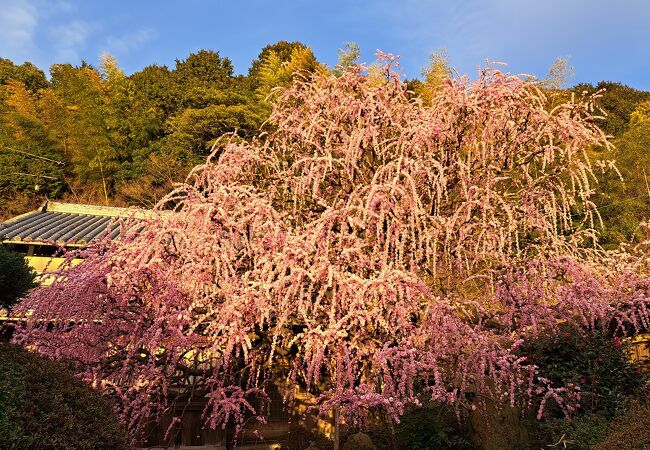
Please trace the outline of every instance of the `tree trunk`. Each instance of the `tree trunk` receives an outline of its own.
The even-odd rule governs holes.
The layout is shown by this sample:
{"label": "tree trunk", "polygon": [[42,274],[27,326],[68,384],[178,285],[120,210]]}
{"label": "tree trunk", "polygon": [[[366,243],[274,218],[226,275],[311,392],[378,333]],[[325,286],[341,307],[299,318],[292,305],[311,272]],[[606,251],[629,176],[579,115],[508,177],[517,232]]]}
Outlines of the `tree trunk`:
{"label": "tree trunk", "polygon": [[333,441],[334,447],[333,445],[333,450],[339,450],[340,448],[340,431],[339,414],[339,410],[337,407],[334,411],[334,426]]}
{"label": "tree trunk", "polygon": [[234,436],[235,438],[235,434],[233,432],[231,423],[227,423],[225,429],[225,449],[228,450],[233,450],[234,448],[235,442]]}

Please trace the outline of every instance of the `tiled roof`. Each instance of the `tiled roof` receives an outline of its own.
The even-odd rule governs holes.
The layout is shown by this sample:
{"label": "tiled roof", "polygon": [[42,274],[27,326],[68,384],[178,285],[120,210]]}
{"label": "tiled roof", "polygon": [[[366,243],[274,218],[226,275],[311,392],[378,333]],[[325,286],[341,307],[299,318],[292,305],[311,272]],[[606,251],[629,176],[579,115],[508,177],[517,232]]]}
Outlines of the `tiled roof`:
{"label": "tiled roof", "polygon": [[43,207],[0,224],[0,241],[6,243],[41,243],[46,244],[55,242],[61,245],[83,246],[95,239],[101,239],[109,235],[111,239],[117,238],[120,231],[119,224],[113,220],[117,217],[128,215],[130,210],[123,208],[101,207],[97,206],[47,202]]}

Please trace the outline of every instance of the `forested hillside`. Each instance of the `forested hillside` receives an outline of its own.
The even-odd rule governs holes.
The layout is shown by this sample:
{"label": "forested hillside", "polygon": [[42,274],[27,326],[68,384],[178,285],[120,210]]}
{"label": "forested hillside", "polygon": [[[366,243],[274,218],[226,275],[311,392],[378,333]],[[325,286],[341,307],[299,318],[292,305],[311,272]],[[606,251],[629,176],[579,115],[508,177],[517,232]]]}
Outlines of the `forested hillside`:
{"label": "forested hillside", "polygon": [[188,170],[205,157],[215,139],[225,133],[236,131],[243,138],[249,137],[264,122],[271,109],[266,99],[273,88],[290,82],[292,73],[298,70],[315,71],[320,67],[310,49],[299,43],[281,42],[265,48],[252,64],[248,76],[235,75],[231,61],[217,52],[202,50],[176,62],[174,68],[152,65],[126,77],[113,57],[105,55],[97,68],[84,63],[77,67],[68,64],[52,65],[49,81],[43,72],[28,62],[19,66],[6,59],[0,59],[0,201],[4,217],[35,207],[45,198],[61,198],[78,202],[151,205],[170,188],[173,182],[183,180]]}
{"label": "forested hillside", "polygon": [[[298,42],[282,41],[264,48],[252,63],[247,75],[235,75],[231,60],[215,51],[203,50],[176,61],[174,67],[151,65],[129,76],[125,75],[113,57],[105,54],[98,68],[83,62],[80,66],[56,64],[49,68],[50,77],[29,62],[18,66],[8,59],[0,59],[0,217],[5,218],[34,208],[46,198],[86,203],[151,206],[176,183],[184,179],[189,169],[205,158],[215,140],[224,133],[235,132],[243,139],[253,136],[270,114],[273,87],[288,85],[296,72],[337,71],[318,62],[309,48]],[[563,97],[602,90],[600,105],[607,114],[600,125],[604,131],[612,136],[615,149],[593,149],[590,155],[595,159],[615,159],[624,181],[612,170],[601,179],[597,201],[605,226],[602,230],[605,244],[632,239],[639,221],[650,219],[650,94],[615,82],[601,82],[596,86],[583,84],[561,91],[551,84],[544,86],[548,95]],[[450,74],[444,56],[433,57],[421,80],[413,80],[409,85],[427,104],[444,77]],[[352,64],[358,60],[358,48],[349,45],[341,54],[340,65]]]}

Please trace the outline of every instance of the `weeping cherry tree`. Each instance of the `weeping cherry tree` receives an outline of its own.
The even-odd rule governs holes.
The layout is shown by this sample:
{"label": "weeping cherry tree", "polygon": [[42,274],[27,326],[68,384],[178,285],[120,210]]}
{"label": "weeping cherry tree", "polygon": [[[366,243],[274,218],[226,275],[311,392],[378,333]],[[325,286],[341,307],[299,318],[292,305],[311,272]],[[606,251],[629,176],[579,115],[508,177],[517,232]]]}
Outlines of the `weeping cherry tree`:
{"label": "weeping cherry tree", "polygon": [[115,401],[122,418],[136,438],[146,422],[180,401],[208,399],[203,417],[207,426],[242,425],[246,417],[266,415],[264,400],[271,385],[281,386],[289,406],[297,389],[313,395],[316,415],[335,412],[339,420],[363,427],[376,412],[397,421],[406,408],[429,400],[451,404],[459,410],[481,408],[485,398],[541,412],[552,401],[570,414],[580,400],[579,388],[553,386],[539,375],[534,362],[517,356],[517,347],[541,333],[553,333],[560,324],[586,329],[602,327],[614,333],[637,333],[649,328],[650,284],[647,243],[606,253],[597,245],[598,212],[592,201],[599,171],[613,168],[611,161],[592,165],[585,152],[594,146],[610,146],[594,115],[594,97],[577,98],[551,109],[550,101],[534,82],[487,66],[473,81],[466,77],[448,78],[427,106],[410,94],[394,69],[394,57],[379,53],[386,75],[382,82],[369,78],[363,66],[351,66],[338,76],[319,72],[278,90],[271,118],[257,138],[247,142],[227,135],[215,145],[212,155],[136,226],[125,220],[121,239],[98,244],[81,252],[86,263],[61,269],[57,281],[32,293],[18,308],[31,313],[15,339],[43,354],[72,363],[81,377]]}

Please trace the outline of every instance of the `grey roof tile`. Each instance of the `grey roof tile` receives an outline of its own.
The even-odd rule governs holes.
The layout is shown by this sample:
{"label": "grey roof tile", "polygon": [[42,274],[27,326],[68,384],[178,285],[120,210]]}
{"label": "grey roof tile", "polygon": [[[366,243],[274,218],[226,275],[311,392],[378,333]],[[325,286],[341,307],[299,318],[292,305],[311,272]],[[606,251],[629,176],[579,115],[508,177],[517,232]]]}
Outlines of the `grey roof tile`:
{"label": "grey roof tile", "polygon": [[48,243],[56,242],[63,245],[86,245],[94,239],[100,239],[109,234],[111,239],[115,239],[120,233],[119,223],[112,223],[109,230],[109,224],[116,218],[104,215],[82,214],[63,212],[57,212],[37,210],[11,221],[12,220],[0,224],[0,241]]}
{"label": "grey roof tile", "polygon": [[60,237],[61,241],[75,243],[84,236],[92,229],[99,226],[100,222],[108,222],[108,218],[100,216],[97,216],[92,219],[83,221],[83,222],[68,231]]}
{"label": "grey roof tile", "polygon": [[69,246],[84,246],[96,239],[102,239],[107,236],[111,239],[116,239],[122,231],[121,224],[116,220],[121,217],[135,219],[135,223],[130,224],[139,233],[143,227],[135,224],[142,218],[153,217],[172,213],[165,211],[151,211],[140,209],[65,203],[47,201],[37,210],[16,217],[0,224],[0,243],[21,242],[51,244],[55,242],[60,245]]}

